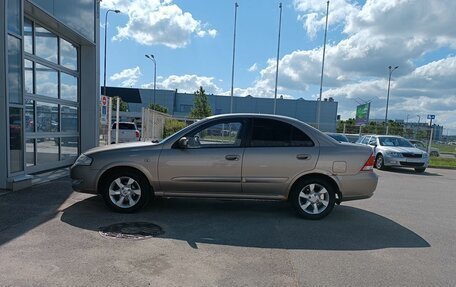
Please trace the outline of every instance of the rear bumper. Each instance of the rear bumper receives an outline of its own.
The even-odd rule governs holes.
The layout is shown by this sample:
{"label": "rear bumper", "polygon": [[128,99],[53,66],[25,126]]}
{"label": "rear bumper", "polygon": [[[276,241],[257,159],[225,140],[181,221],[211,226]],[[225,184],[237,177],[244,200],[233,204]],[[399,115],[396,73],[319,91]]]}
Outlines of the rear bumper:
{"label": "rear bumper", "polygon": [[378,176],[372,171],[362,171],[355,175],[336,176],[339,182],[339,189],[342,196],[341,201],[346,201],[353,200],[364,199],[372,197],[375,190],[377,186],[378,180]]}

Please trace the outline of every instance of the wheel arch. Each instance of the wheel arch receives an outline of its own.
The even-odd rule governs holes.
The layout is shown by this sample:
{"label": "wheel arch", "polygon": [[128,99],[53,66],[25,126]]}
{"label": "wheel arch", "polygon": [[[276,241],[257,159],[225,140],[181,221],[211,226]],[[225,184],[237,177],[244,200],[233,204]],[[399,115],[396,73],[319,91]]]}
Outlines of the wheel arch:
{"label": "wheel arch", "polygon": [[295,180],[291,186],[288,193],[288,200],[290,197],[290,195],[294,188],[301,182],[308,179],[320,179],[325,181],[329,183],[335,189],[336,195],[336,203],[339,204],[342,202],[342,194],[340,191],[339,185],[336,180],[332,177],[328,175],[321,173],[308,173],[310,174],[305,174],[298,177]]}
{"label": "wheel arch", "polygon": [[108,176],[114,172],[123,171],[129,171],[134,172],[138,174],[144,178],[149,184],[152,194],[154,190],[154,188],[152,184],[151,185],[150,174],[135,166],[123,165],[118,165],[116,166],[112,166],[105,170],[98,176],[97,185],[96,184],[97,189],[97,193],[100,193],[101,189],[101,185],[104,183]]}

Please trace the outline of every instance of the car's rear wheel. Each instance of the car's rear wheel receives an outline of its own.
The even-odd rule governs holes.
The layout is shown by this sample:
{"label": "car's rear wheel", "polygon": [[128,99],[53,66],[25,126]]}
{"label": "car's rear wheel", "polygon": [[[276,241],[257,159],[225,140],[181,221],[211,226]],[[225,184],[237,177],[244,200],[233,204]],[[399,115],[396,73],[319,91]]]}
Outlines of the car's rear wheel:
{"label": "car's rear wheel", "polygon": [[148,203],[150,196],[150,186],[147,180],[143,175],[133,171],[127,170],[122,171],[116,171],[108,175],[103,181],[101,185],[101,193],[107,206],[111,209],[117,212],[133,212],[138,210]]}
{"label": "car's rear wheel", "polygon": [[307,219],[321,219],[328,215],[334,207],[335,203],[335,188],[324,179],[306,179],[296,184],[291,193],[290,199],[293,206],[299,215]]}
{"label": "car's rear wheel", "polygon": [[415,171],[421,173],[422,173],[427,169],[425,168],[415,168]]}
{"label": "car's rear wheel", "polygon": [[381,170],[385,169],[384,163],[384,159],[382,155],[380,154],[376,156],[375,166],[376,168]]}

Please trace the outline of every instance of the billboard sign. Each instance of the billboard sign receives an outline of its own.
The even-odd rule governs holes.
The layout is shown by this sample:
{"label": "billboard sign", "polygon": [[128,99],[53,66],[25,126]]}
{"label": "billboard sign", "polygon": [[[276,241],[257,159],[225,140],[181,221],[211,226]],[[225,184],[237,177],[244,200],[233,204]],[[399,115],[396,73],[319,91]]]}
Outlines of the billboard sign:
{"label": "billboard sign", "polygon": [[367,104],[358,105],[356,108],[356,113],[355,122],[357,126],[365,125],[368,124],[369,119],[370,107],[370,103],[365,103]]}
{"label": "billboard sign", "polygon": [[103,95],[100,100],[101,109],[101,113],[100,120],[101,124],[107,124],[107,111],[108,101],[108,97]]}

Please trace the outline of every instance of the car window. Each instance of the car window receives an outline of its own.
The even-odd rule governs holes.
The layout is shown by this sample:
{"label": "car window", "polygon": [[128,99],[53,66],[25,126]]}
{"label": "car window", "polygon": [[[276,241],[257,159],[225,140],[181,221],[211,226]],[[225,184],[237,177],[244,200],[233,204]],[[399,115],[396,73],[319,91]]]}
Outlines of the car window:
{"label": "car window", "polygon": [[304,132],[290,124],[275,120],[269,119],[253,119],[252,124],[252,131],[250,143],[250,147],[293,147],[306,146],[304,147],[314,146],[313,142]]}
{"label": "car window", "polygon": [[227,121],[222,123],[218,122],[213,124],[196,130],[187,135],[188,141],[188,148],[200,148],[223,147],[241,147],[241,132],[243,125],[240,121]]}
{"label": "car window", "polygon": [[377,138],[375,137],[371,137],[371,139],[369,141],[369,145],[376,145],[377,143]]}
{"label": "car window", "polygon": [[362,141],[361,143],[364,144],[368,144],[370,137],[371,136],[365,136]]}
{"label": "car window", "polygon": [[[135,124],[133,123],[121,123],[123,122],[119,123],[119,129],[126,130],[136,130]],[[115,122],[112,126],[112,129],[116,129],[116,124]]]}
{"label": "car window", "polygon": [[413,147],[413,146],[410,142],[403,138],[397,137],[379,137],[379,141],[381,146],[392,146],[409,147]]}

